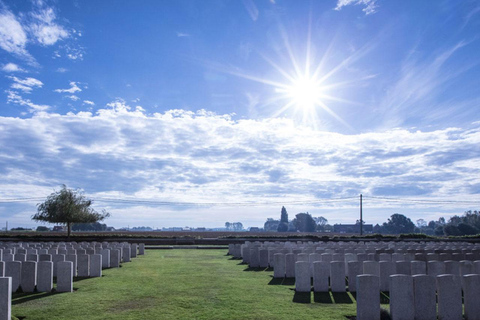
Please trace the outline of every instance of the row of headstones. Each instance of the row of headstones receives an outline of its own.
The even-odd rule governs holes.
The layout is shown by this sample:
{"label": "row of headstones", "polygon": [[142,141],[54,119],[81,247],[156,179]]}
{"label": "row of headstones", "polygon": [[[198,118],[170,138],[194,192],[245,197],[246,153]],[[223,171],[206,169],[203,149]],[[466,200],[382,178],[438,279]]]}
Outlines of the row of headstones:
{"label": "row of headstones", "polygon": [[375,261],[354,261],[347,263],[340,261],[335,261],[329,262],[319,261],[309,262],[305,254],[300,254],[299,261],[293,263],[293,271],[287,272],[286,263],[287,260],[283,254],[275,254],[275,259],[276,265],[274,269],[274,278],[295,277],[296,292],[311,292],[311,280],[313,277],[313,292],[328,292],[329,288],[333,292],[346,292],[346,275],[348,280],[348,289],[351,293],[357,291],[356,282],[349,279],[355,279],[358,275],[367,274],[371,274],[379,277],[380,281],[380,290],[387,292],[390,290],[389,283],[389,277],[394,274],[413,275],[422,275],[437,276],[441,274],[454,274],[460,284],[460,277],[469,274],[480,274],[480,261],[470,262],[472,261],[449,261],[445,262],[437,261],[430,261],[427,263],[423,261],[413,261],[409,262],[405,261],[398,262],[384,261],[379,262]]}
{"label": "row of headstones", "polygon": [[[102,246],[97,247],[88,254],[86,249],[73,249],[74,254],[71,249],[67,250],[71,254],[54,254],[58,249],[49,249],[47,253],[36,254],[32,251],[38,251],[43,252],[48,249],[18,249],[18,246],[13,249],[4,249],[4,251],[9,251],[13,250],[20,253],[13,254],[8,252],[2,256],[4,261],[0,261],[0,276],[12,277],[12,292],[16,292],[20,286],[24,292],[33,292],[37,283],[37,278],[40,284],[44,282],[48,283],[52,281],[53,277],[57,277],[57,281],[65,275],[69,279],[68,273],[62,275],[59,271],[59,265],[64,262],[70,262],[72,265],[72,277],[76,276],[83,277],[101,277],[102,273],[102,269],[113,267],[114,268],[119,267],[121,262],[130,262],[132,258],[137,257],[137,252],[144,255],[144,244],[143,244],[115,243],[110,244],[106,243],[104,249]],[[40,291],[50,291],[49,286],[40,286],[43,290],[36,289]],[[33,250],[28,254],[22,253],[25,250]]]}
{"label": "row of headstones", "polygon": [[260,267],[264,268],[273,266],[273,254],[280,253],[286,254],[291,253],[297,254],[304,253],[316,253],[322,256],[323,261],[341,260],[350,261],[363,261],[367,260],[382,261],[411,261],[415,260],[424,261],[447,261],[452,260],[456,261],[469,260],[471,261],[480,260],[480,249],[467,249],[449,250],[449,252],[440,252],[440,250],[435,250],[438,252],[430,252],[431,250],[413,250],[413,252],[398,252],[392,253],[380,252],[387,250],[375,249],[362,250],[360,249],[326,249],[315,245],[308,247],[293,248],[285,245],[281,246],[277,244],[265,243],[249,243],[241,244],[233,244],[229,245],[229,253],[237,258],[243,258],[243,262],[248,264],[252,267]]}
{"label": "row of headstones", "polygon": [[[39,292],[50,292],[53,288],[53,278],[56,277],[56,292],[73,292],[73,280],[74,276],[83,277],[102,277],[102,269],[119,267],[121,262],[129,262],[138,254],[143,256],[145,248],[144,244],[114,243],[104,243],[97,246],[93,242],[94,250],[90,248],[88,243],[81,243],[87,248],[69,249],[59,249],[31,248],[32,244],[23,243],[19,245],[10,243],[0,249],[7,261],[0,261],[0,283],[1,287],[0,304],[0,319],[10,319],[11,307],[11,293],[16,291],[21,287],[23,292],[34,292],[35,288]],[[67,250],[66,254],[59,250]],[[36,242],[35,246],[40,245]]]}
{"label": "row of headstones", "polygon": [[289,250],[289,253],[378,253],[407,253],[411,254],[422,253],[427,254],[431,253],[442,254],[463,254],[462,260],[480,260],[480,244],[475,244],[459,242],[446,243],[442,242],[435,243],[423,242],[375,242],[371,243],[357,242],[296,242],[262,242],[258,241],[254,242],[247,241],[243,244],[229,244],[229,253],[237,258],[242,258],[244,248],[251,248],[255,247],[270,250],[283,250],[281,249]]}
{"label": "row of headstones", "polygon": [[[457,275],[443,274],[435,277],[427,275],[391,275],[389,279],[390,315],[393,320],[401,319],[432,320],[440,319],[453,320],[480,320],[480,305],[477,300],[480,295],[480,275],[476,274],[464,275],[459,282]],[[358,275],[356,279],[357,292],[356,296],[357,306],[357,320],[380,320],[380,277],[373,275]],[[462,286],[463,288],[463,308],[462,305]],[[464,314],[462,318],[462,309]]]}

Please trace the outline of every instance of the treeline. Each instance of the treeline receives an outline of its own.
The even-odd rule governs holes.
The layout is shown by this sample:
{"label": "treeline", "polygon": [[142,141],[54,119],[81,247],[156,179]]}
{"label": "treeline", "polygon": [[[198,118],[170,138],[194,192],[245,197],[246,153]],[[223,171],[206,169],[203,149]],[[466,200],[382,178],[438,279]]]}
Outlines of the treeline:
{"label": "treeline", "polygon": [[[387,221],[381,224],[377,224],[373,226],[373,233],[384,234],[402,234],[421,233],[429,235],[442,236],[460,236],[480,234],[480,211],[473,211],[469,210],[460,216],[456,215],[452,217],[447,221],[442,217],[437,220],[427,222],[423,219],[418,219],[415,224],[411,219],[402,214],[396,213],[390,216]],[[291,232],[332,232],[336,227],[329,225],[327,219],[323,217],[312,217],[308,212],[296,214],[294,219],[289,221],[286,209],[282,206],[280,221],[269,217],[264,225],[264,231]],[[355,224],[359,225],[358,219]]]}
{"label": "treeline", "polygon": [[280,221],[272,218],[268,218],[264,225],[264,231],[289,232],[329,232],[333,231],[333,227],[328,224],[328,220],[322,216],[318,217],[313,217],[308,213],[299,213],[295,215],[295,218],[289,221],[288,218],[288,214],[284,206],[281,210]]}

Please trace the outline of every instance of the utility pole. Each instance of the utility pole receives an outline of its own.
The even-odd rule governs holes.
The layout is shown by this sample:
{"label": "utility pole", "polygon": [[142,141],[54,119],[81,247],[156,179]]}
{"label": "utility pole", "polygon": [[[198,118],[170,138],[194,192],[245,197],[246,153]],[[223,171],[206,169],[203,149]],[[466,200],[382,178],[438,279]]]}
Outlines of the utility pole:
{"label": "utility pole", "polygon": [[362,201],[362,194],[360,194],[360,235],[363,235],[363,218]]}

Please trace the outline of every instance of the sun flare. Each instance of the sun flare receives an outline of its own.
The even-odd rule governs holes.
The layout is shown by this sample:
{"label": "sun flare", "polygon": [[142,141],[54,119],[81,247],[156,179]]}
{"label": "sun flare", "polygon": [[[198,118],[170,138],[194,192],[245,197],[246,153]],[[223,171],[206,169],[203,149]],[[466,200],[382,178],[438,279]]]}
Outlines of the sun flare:
{"label": "sun flare", "polygon": [[290,100],[294,107],[304,110],[308,110],[313,108],[321,102],[322,87],[317,79],[312,78],[307,76],[302,76],[297,78],[289,85],[282,89],[277,90],[277,92],[284,93],[286,99]]}

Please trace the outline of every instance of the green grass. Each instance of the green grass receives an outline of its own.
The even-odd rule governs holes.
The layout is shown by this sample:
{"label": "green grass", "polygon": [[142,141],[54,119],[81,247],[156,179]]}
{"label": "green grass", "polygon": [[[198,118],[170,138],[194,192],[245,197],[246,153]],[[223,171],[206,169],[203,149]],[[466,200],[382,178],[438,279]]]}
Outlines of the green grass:
{"label": "green grass", "polygon": [[73,293],[60,293],[14,294],[12,301],[12,315],[28,320],[39,319],[221,319],[342,319],[356,314],[355,305],[349,294],[314,296],[314,294],[301,295],[295,294],[293,283],[272,281],[273,271],[251,270],[239,260],[234,260],[227,256],[225,250],[148,250],[145,256],[140,256],[129,263],[125,263],[122,268],[104,270],[104,277],[75,280]]}

